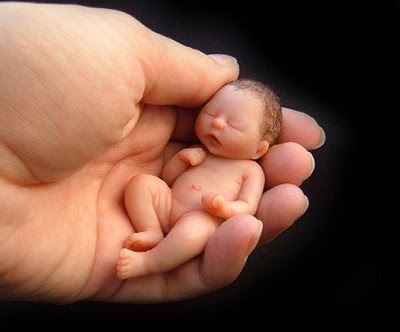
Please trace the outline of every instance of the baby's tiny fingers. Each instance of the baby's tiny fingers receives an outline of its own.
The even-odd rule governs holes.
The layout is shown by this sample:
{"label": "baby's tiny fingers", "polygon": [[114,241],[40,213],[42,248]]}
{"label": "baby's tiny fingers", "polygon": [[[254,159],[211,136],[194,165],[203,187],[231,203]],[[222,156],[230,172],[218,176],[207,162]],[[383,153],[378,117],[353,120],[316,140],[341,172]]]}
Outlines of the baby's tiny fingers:
{"label": "baby's tiny fingers", "polygon": [[194,166],[195,166],[203,162],[206,156],[205,152],[202,148],[198,148],[194,151],[193,156],[193,157],[191,161],[191,165]]}

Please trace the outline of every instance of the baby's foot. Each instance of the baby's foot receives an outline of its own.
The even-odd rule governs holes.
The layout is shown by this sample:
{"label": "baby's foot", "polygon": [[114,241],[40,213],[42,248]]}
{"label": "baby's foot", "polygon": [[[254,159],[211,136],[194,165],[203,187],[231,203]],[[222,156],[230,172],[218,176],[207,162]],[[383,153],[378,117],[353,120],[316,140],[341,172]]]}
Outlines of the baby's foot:
{"label": "baby's foot", "polygon": [[117,274],[120,279],[124,279],[142,276],[148,273],[145,262],[146,254],[142,253],[135,252],[125,248],[120,250],[120,255],[117,266]]}
{"label": "baby's foot", "polygon": [[147,231],[135,233],[131,234],[124,242],[123,247],[136,251],[140,252],[149,250],[155,247],[164,237],[163,233],[161,231],[154,231],[150,230],[152,231]]}

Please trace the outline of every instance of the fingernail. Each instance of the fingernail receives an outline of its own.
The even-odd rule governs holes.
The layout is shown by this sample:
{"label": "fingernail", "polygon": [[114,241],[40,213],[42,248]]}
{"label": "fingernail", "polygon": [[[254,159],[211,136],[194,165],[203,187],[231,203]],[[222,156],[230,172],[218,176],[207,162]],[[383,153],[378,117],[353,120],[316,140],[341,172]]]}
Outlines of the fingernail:
{"label": "fingernail", "polygon": [[307,210],[309,206],[309,201],[308,197],[304,195],[305,202],[305,206],[306,205],[304,210],[301,214],[300,216],[302,216]]}
{"label": "fingernail", "polygon": [[307,177],[307,178],[311,176],[315,168],[315,160],[313,156],[310,152],[308,152],[311,160],[311,170],[308,176]]}
{"label": "fingernail", "polygon": [[256,235],[257,240],[261,235],[261,234],[263,227],[263,222],[261,220],[257,219],[257,220],[259,224],[259,229]]}
{"label": "fingernail", "polygon": [[325,132],[322,128],[321,126],[320,128],[320,140],[316,147],[313,149],[317,149],[324,145],[324,144],[326,140],[326,136]]}
{"label": "fingernail", "polygon": [[253,250],[254,248],[257,244],[260,238],[262,232],[263,226],[263,224],[261,220],[257,219],[258,224],[258,228],[257,233],[256,232],[252,239],[249,243],[247,250],[247,255],[245,258],[246,261],[248,257]]}
{"label": "fingernail", "polygon": [[231,67],[237,67],[238,65],[237,59],[231,56],[224,54],[210,54],[209,56],[213,58],[215,60],[220,64],[224,66]]}

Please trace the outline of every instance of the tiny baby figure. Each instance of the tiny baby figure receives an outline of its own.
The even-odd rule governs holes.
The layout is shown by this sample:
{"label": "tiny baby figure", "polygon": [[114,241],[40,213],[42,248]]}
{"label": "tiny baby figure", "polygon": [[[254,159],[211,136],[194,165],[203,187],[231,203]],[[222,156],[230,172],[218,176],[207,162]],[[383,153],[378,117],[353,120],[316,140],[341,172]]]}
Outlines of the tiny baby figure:
{"label": "tiny baby figure", "polygon": [[168,271],[191,259],[202,253],[209,238],[221,223],[238,214],[255,214],[263,192],[265,180],[263,170],[256,160],[263,156],[276,140],[280,132],[282,112],[280,102],[273,90],[259,81],[248,79],[240,79],[222,87],[200,110],[195,123],[195,132],[201,144],[180,150],[165,164],[161,179],[155,176],[142,174],[132,178],[126,188],[125,195],[125,204],[135,231],[124,243],[117,266],[117,274],[120,279],[124,279]]}

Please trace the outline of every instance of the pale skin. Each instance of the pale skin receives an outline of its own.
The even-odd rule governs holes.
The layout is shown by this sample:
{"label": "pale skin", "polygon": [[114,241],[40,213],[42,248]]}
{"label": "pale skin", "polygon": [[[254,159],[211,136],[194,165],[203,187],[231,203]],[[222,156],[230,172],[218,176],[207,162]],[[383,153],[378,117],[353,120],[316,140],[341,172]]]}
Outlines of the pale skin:
{"label": "pale skin", "polygon": [[[303,113],[287,109],[283,109],[283,129],[279,141],[260,161],[268,181],[255,217],[237,216],[222,224],[208,240],[203,254],[165,273],[121,281],[116,275],[115,268],[123,242],[134,231],[124,205],[123,192],[132,176],[145,173],[160,176],[164,158],[170,139],[190,141],[194,134],[195,109],[204,103],[223,86],[238,77],[239,69],[233,58],[226,56],[208,56],[151,31],[132,17],[117,11],[84,7],[17,3],[0,3],[0,154],[0,300],[30,300],[63,303],[85,300],[128,302],[161,302],[179,300],[212,292],[233,282],[243,269],[246,259],[257,245],[266,244],[292,225],[307,210],[308,202],[299,186],[312,173],[314,162],[308,151],[319,147],[324,141],[323,131],[313,118]],[[194,110],[183,113],[171,104]],[[142,113],[139,119],[132,117],[141,109]]]}
{"label": "pale skin", "polygon": [[162,175],[163,180],[153,175],[138,175],[129,182],[125,194],[125,204],[135,231],[125,242],[117,266],[118,278],[123,279],[164,272],[171,270],[200,254],[204,249],[208,240],[222,222],[240,214],[255,215],[264,189],[264,172],[256,160],[267,152],[270,142],[261,138],[260,125],[264,114],[262,102],[245,89],[239,89],[227,84],[201,109],[195,124],[196,133],[203,145],[184,149],[175,154],[165,165]]}

